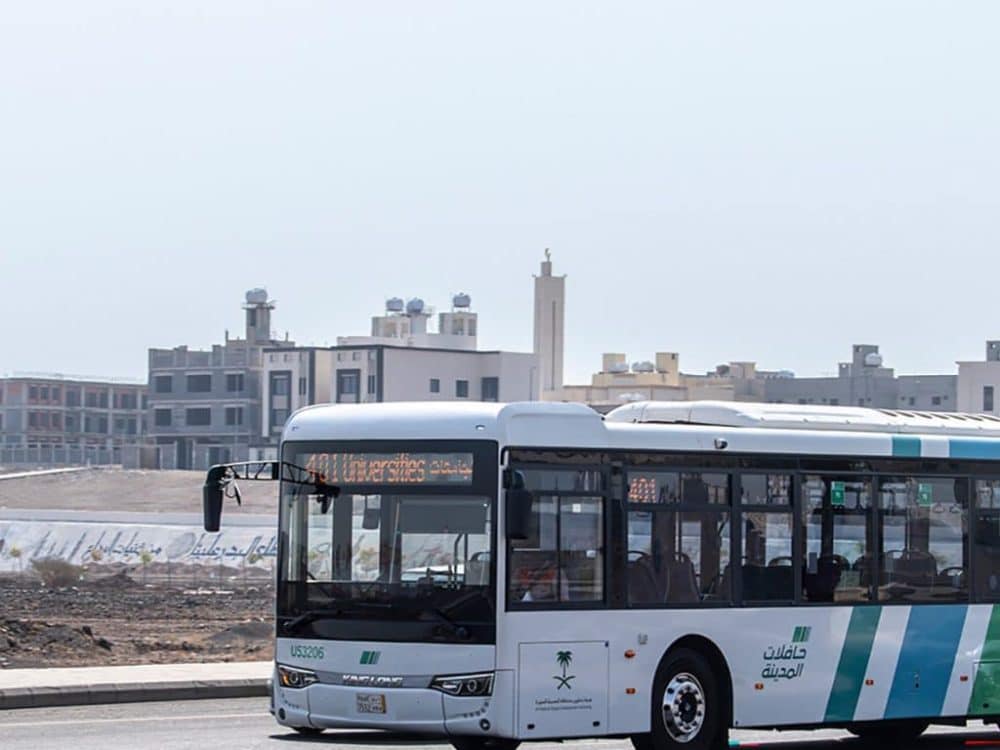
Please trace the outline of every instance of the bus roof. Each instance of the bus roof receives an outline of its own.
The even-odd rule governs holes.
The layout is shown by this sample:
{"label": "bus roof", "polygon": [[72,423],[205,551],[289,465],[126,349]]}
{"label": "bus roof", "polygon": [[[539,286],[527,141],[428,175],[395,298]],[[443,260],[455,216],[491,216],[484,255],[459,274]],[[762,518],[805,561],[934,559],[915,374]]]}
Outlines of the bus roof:
{"label": "bus roof", "polygon": [[884,433],[1000,437],[1000,418],[993,415],[880,409],[858,407],[710,401],[672,402],[645,401],[627,404],[610,412],[606,417],[609,422],[689,424],[737,427],[824,430]]}
{"label": "bus roof", "polygon": [[936,414],[843,407],[818,407],[718,402],[643,402],[623,406],[604,417],[583,404],[527,402],[505,404],[476,402],[395,403],[318,405],[299,410],[287,422],[282,439],[289,441],[364,440],[495,440],[503,447],[586,449],[636,451],[647,450],[787,454],[964,458],[1000,460],[1000,420],[979,415]]}

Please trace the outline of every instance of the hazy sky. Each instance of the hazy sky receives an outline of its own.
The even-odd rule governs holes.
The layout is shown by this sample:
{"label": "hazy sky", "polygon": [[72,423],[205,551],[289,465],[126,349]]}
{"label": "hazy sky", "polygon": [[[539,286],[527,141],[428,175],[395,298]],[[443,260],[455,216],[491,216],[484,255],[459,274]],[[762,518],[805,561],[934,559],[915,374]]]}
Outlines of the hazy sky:
{"label": "hazy sky", "polygon": [[0,24],[0,369],[144,376],[147,346],[206,346],[242,329],[242,293],[263,284],[278,302],[275,324],[301,343],[333,343],[337,335],[365,334],[387,296],[420,296],[441,309],[458,290],[471,293],[484,348],[531,349],[532,279],[545,246],[568,281],[566,375],[578,382],[597,369],[601,351],[625,351],[633,361],[663,350],[680,351],[682,370],[700,371],[735,358],[809,375],[833,371],[853,343],[880,343],[888,365],[908,373],[952,371],[955,359],[982,358],[985,338],[1000,337],[1000,5],[994,2],[580,2],[414,3],[39,0],[6,4]]}

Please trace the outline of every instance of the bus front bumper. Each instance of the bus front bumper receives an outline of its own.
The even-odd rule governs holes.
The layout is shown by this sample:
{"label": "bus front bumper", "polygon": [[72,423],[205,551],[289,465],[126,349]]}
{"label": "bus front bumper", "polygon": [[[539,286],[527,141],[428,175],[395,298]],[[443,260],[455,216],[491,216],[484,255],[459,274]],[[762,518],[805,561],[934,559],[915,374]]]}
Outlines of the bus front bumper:
{"label": "bus front bumper", "polygon": [[294,689],[282,687],[275,681],[273,689],[273,714],[280,724],[291,727],[358,729],[375,729],[421,733],[443,736],[479,736],[483,737],[512,736],[512,716],[504,720],[497,712],[492,696],[457,698],[432,689],[406,688],[363,688],[317,683],[304,688]]}

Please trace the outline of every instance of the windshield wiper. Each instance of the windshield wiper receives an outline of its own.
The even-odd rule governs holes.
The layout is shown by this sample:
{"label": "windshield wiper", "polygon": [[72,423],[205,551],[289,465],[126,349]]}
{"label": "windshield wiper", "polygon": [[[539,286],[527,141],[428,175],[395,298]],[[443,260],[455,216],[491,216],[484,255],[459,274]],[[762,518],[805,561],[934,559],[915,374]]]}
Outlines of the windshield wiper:
{"label": "windshield wiper", "polygon": [[335,608],[309,610],[300,614],[292,619],[285,622],[282,628],[287,632],[291,632],[300,626],[319,619],[338,617],[343,615],[354,614],[366,608],[387,609],[392,605],[372,602],[353,602],[349,605]]}

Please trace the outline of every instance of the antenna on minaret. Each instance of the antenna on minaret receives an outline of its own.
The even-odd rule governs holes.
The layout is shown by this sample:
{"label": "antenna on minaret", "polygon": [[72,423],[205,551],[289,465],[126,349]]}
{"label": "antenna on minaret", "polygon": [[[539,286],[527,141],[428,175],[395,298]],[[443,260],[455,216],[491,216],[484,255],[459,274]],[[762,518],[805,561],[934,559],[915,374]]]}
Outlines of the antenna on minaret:
{"label": "antenna on minaret", "polygon": [[545,254],[546,261],[551,261],[551,253],[549,248],[545,248],[544,254]]}

